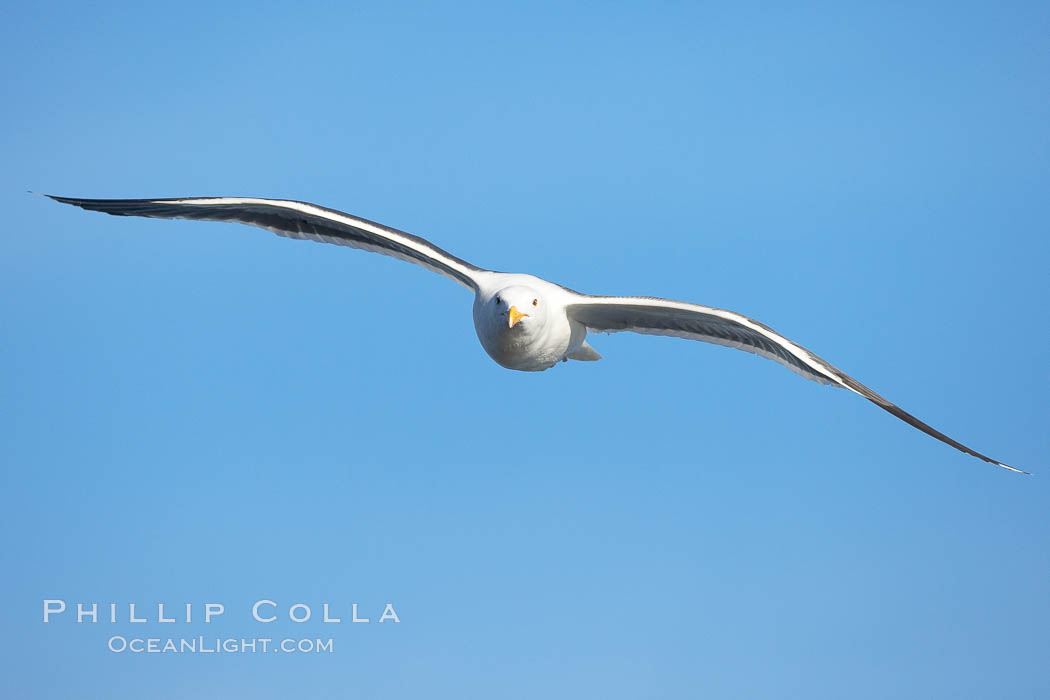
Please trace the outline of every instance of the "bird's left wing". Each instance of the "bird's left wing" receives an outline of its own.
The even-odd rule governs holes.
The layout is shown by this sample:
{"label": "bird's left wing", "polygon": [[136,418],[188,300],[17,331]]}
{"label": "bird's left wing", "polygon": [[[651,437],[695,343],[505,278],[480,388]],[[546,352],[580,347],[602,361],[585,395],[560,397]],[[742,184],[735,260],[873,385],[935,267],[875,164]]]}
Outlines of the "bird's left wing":
{"label": "bird's left wing", "polygon": [[55,201],[114,215],[237,222],[264,228],[282,236],[342,245],[379,253],[417,264],[451,279],[473,291],[477,291],[476,273],[481,269],[450,254],[420,237],[339,211],[300,201],[234,197],[155,199],[82,199],[46,195]]}
{"label": "bird's left wing", "polygon": [[673,336],[713,343],[751,352],[775,361],[808,379],[850,390],[925,433],[969,455],[1016,472],[1028,473],[990,458],[969,448],[931,427],[811,352],[757,321],[731,311],[678,301],[648,297],[609,297],[578,294],[566,306],[569,317],[583,324],[591,331],[611,333],[625,331],[655,335]]}

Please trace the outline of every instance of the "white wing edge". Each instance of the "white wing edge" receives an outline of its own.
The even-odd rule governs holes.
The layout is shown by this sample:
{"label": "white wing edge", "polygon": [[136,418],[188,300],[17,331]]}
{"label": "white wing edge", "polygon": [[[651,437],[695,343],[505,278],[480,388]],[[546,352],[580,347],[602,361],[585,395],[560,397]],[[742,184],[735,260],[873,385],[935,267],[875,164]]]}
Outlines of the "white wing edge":
{"label": "white wing edge", "polygon": [[[290,200],[259,198],[224,198],[169,200],[173,203],[212,204],[248,204],[277,205],[323,218],[355,228],[363,229],[379,237],[393,240],[460,273],[465,277],[475,281],[473,289],[459,279],[446,275],[442,270],[432,267],[428,268],[474,291],[478,288],[473,270],[424,239],[413,235],[410,237],[401,232],[355,216],[309,203]],[[347,245],[345,241],[334,237],[319,235],[313,236],[267,227],[271,231],[284,237],[302,239],[311,237],[322,242],[340,245]],[[392,252],[379,246],[369,246],[365,244],[358,244],[360,249],[390,256]],[[421,261],[410,259],[406,261],[418,263]],[[419,241],[413,239],[422,240],[424,244],[420,245]]]}
{"label": "white wing edge", "polygon": [[613,329],[594,327],[584,322],[589,331],[607,333],[628,331],[644,334],[688,338],[744,350],[775,361],[802,376],[823,383],[847,389],[863,397],[905,422],[925,433],[969,455],[1011,471],[1027,475],[1031,473],[993,459],[966,446],[938,431],[814,354],[761,323],[732,311],[672,300],[653,297],[622,297],[594,296],[568,290],[573,296],[567,307],[567,311],[571,317],[573,307],[598,306],[614,307],[618,305],[647,306],[657,309],[672,309],[712,316],[740,325],[759,334],[783,348],[815,371],[812,375],[759,348],[720,338],[713,338],[705,334],[671,329],[629,327]]}
{"label": "white wing edge", "polygon": [[[341,226],[366,232],[380,240],[376,242],[366,242],[284,228],[280,226],[238,220],[233,216],[223,220],[254,226],[287,238],[318,241],[377,253],[420,265],[476,292],[478,287],[477,273],[483,271],[450,254],[423,238],[339,211],[306,202],[278,199],[246,197],[198,197],[147,199],[84,199],[44,195],[56,201],[91,210],[120,215],[141,216],[149,218],[201,219],[192,215],[192,207],[227,206],[264,207],[278,210],[282,209],[320,218]],[[188,207],[186,211],[166,214],[139,213],[133,209],[145,205]],[[384,246],[380,241],[389,241],[412,251],[415,255],[408,255],[394,248]],[[246,209],[245,214],[258,212]],[[443,266],[456,273],[451,275]]]}

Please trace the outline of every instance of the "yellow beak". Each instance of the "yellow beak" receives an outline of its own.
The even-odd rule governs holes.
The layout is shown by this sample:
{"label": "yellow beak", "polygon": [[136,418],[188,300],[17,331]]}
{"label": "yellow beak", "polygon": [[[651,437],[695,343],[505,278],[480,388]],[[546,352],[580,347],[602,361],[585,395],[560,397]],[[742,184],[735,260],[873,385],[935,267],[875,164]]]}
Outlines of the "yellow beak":
{"label": "yellow beak", "polygon": [[529,317],[529,314],[520,312],[516,309],[516,306],[511,306],[508,313],[508,327],[513,328],[523,317]]}

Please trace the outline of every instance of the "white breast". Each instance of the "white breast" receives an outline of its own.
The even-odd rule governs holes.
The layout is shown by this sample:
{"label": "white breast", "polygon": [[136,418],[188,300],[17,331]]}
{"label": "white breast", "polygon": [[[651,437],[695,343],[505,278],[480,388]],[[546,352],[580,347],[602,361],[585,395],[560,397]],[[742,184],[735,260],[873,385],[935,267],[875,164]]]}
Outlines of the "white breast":
{"label": "white breast", "polygon": [[[491,358],[503,367],[523,371],[540,371],[549,369],[582,344],[587,330],[580,324],[570,322],[561,299],[561,288],[530,275],[514,275],[503,273],[493,273],[493,278],[485,280],[486,284],[479,292],[474,305],[475,330],[482,345]],[[513,328],[508,328],[506,316],[496,315],[484,302],[496,292],[513,284],[524,284],[537,291],[546,309],[542,324],[534,317],[524,320]]]}

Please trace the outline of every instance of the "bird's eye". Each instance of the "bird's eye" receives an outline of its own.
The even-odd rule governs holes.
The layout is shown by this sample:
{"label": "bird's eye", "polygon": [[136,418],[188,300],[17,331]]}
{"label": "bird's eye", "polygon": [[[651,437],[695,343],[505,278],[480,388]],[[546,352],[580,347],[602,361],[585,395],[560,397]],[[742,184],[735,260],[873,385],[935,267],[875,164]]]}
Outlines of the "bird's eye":
{"label": "bird's eye", "polygon": [[501,300],[499,296],[496,296],[495,298],[495,302],[497,305],[501,304]]}
{"label": "bird's eye", "polygon": [[535,306],[539,305],[538,304],[538,299],[533,298],[535,299],[532,300],[532,305]]}

